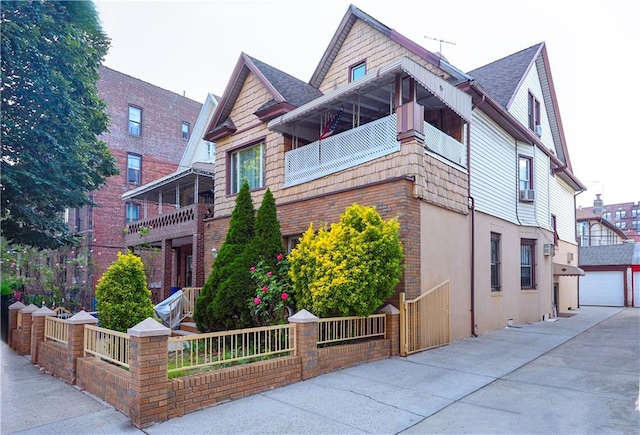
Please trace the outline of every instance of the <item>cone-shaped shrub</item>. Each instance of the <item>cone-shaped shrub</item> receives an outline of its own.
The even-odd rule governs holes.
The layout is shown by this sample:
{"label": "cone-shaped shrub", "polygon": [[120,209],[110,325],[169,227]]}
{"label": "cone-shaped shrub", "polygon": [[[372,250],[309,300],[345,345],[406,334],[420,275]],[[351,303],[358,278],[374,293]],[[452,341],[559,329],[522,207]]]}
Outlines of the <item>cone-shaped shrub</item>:
{"label": "cone-shaped shrub", "polygon": [[338,223],[332,224],[330,229],[322,228],[315,234],[312,226],[304,233],[297,246],[289,255],[291,277],[298,309],[305,309],[320,317],[343,316],[366,316],[375,312],[386,299],[392,295],[401,275],[403,254],[399,234],[399,224],[396,218],[385,222],[373,207],[365,207],[355,204],[345,210]]}
{"label": "cone-shaped shrub", "polygon": [[257,253],[260,260],[267,266],[275,269],[277,261],[277,256],[285,253],[281,230],[277,215],[275,200],[269,188],[267,188],[260,207],[257,213],[255,223],[255,236],[252,242],[252,247]]}
{"label": "cone-shaped shrub", "polygon": [[229,224],[229,228],[224,242],[220,248],[212,267],[212,271],[204,285],[195,306],[194,317],[198,330],[202,332],[206,332],[247,326],[250,322],[250,314],[245,302],[251,295],[253,288],[251,284],[250,269],[252,260],[246,252],[248,247],[254,236],[254,208],[249,189],[249,184],[244,182],[236,198],[236,203]]}
{"label": "cone-shaped shrub", "polygon": [[100,279],[96,288],[97,308],[101,327],[123,332],[149,317],[155,318],[154,308],[151,298],[151,293],[147,287],[144,265],[140,258],[132,253],[123,254],[119,252],[116,262],[112,263]]}

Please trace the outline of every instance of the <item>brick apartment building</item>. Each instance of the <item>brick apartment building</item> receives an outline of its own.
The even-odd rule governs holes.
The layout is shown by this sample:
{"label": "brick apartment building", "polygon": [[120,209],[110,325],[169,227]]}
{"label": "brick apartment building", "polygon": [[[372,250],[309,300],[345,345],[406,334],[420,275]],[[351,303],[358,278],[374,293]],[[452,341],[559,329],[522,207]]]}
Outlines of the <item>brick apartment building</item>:
{"label": "brick apartment building", "polygon": [[[124,240],[127,223],[146,217],[157,215],[158,210],[135,201],[124,202],[121,197],[123,193],[138,186],[169,174],[177,170],[202,104],[144,81],[103,66],[100,70],[100,79],[98,83],[98,94],[107,104],[106,110],[109,117],[108,130],[101,137],[115,158],[120,174],[110,178],[102,188],[94,192],[92,196],[95,206],[68,210],[66,218],[72,232],[83,235],[80,247],[60,250],[46,260],[48,264],[65,264],[62,281],[66,281],[67,298],[86,308],[94,308],[95,287],[102,274],[117,257],[117,253],[126,250]],[[153,260],[153,253],[149,253],[147,268],[162,267],[162,262]]]}
{"label": "brick apartment building", "polygon": [[595,217],[599,217],[607,221],[621,231],[628,240],[640,242],[640,201],[611,204],[605,204],[599,195],[595,195],[598,197],[594,201],[594,207],[582,207],[577,210],[576,215],[578,221],[584,221]]}

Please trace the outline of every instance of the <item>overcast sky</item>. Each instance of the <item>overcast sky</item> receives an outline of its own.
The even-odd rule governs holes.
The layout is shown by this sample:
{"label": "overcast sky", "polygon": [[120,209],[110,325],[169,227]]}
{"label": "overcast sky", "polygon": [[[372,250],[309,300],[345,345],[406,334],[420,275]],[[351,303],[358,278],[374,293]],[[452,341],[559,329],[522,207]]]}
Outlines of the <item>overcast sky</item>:
{"label": "overcast sky", "polygon": [[[266,0],[136,1],[96,0],[104,31],[111,39],[111,48],[104,62],[106,66],[201,102],[209,92],[221,97],[241,51],[305,81],[309,79],[351,3],[384,24],[433,52],[441,50],[449,62],[466,72],[543,41],[547,46],[555,87],[574,172],[589,189],[577,197],[577,205],[590,206],[596,193],[603,193],[605,203],[640,201],[640,87],[636,77],[640,44],[640,0],[581,1],[543,0],[458,0],[454,2],[406,0]],[[448,41],[442,44],[432,38]]]}

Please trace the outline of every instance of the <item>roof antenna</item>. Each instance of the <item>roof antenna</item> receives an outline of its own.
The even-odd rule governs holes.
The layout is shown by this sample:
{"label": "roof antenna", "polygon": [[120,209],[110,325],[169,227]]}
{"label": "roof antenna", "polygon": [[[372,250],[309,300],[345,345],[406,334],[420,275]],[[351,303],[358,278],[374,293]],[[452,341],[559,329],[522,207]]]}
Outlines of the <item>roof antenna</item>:
{"label": "roof antenna", "polygon": [[447,41],[442,39],[426,36],[423,37],[425,38],[437,41],[439,42],[439,53],[438,53],[440,57],[444,57],[442,51],[442,43],[450,44],[452,45],[456,45],[456,43]]}

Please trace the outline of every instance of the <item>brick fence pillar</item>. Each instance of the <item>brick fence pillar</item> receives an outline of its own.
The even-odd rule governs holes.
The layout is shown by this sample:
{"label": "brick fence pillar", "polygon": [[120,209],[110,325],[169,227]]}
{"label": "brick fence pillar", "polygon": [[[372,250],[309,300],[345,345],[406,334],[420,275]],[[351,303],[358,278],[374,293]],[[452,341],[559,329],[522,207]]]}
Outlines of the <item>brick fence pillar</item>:
{"label": "brick fence pillar", "polygon": [[16,352],[20,355],[28,355],[30,351],[30,345],[32,321],[32,313],[38,310],[37,306],[32,303],[19,311],[17,329],[15,348]]}
{"label": "brick fence pillar", "polygon": [[386,314],[386,320],[385,339],[390,340],[390,356],[396,356],[400,354],[400,311],[395,306],[388,304],[377,312]]}
{"label": "brick fence pillar", "polygon": [[13,344],[13,339],[14,332],[17,327],[18,311],[26,306],[21,302],[17,301],[8,307],[9,311],[8,326],[8,344],[10,348],[14,349]]}
{"label": "brick fence pillar", "polygon": [[146,427],[154,423],[167,420],[168,366],[168,339],[171,334],[171,330],[151,318],[147,318],[127,331],[130,337],[130,353],[129,357],[130,371],[130,392],[131,398],[130,417],[133,424],[139,428]]}
{"label": "brick fence pillar", "polygon": [[45,318],[49,316],[55,316],[56,314],[54,311],[45,306],[43,306],[32,313],[32,324],[30,342],[30,352],[32,364],[39,364],[38,355],[38,348],[45,339]]}
{"label": "brick fence pillar", "polygon": [[71,384],[76,384],[77,378],[77,362],[79,358],[84,356],[84,325],[97,325],[98,319],[83,310],[66,320],[68,324],[67,353],[67,359],[64,365],[64,371],[60,376],[67,382]]}
{"label": "brick fence pillar", "polygon": [[289,322],[296,324],[297,355],[301,357],[302,363],[301,374],[302,380],[309,379],[318,376],[318,357],[319,355],[317,346],[318,334],[318,322],[319,318],[303,309],[294,315],[288,318]]}

